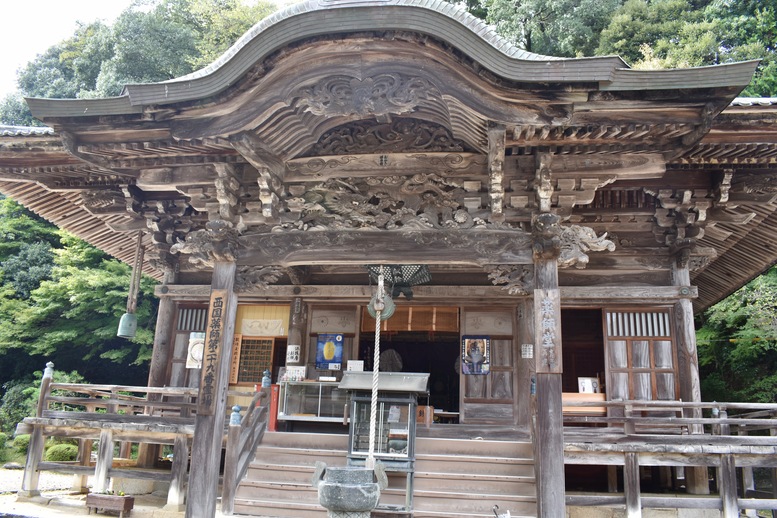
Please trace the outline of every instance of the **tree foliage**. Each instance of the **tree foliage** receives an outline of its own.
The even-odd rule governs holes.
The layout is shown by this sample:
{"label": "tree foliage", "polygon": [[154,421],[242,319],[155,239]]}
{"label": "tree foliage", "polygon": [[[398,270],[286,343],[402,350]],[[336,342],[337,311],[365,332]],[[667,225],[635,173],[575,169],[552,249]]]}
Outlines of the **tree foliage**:
{"label": "tree foliage", "polygon": [[[82,23],[71,37],[49,48],[24,67],[18,74],[18,90],[22,96],[56,98],[85,98],[119,96],[125,84],[156,82],[180,77],[212,62],[254,24],[272,12],[276,6],[268,1],[258,0],[248,3],[238,0],[136,0],[133,4],[121,14],[112,26],[100,22]],[[6,124],[29,125],[33,121],[29,111],[21,101],[19,94],[12,94],[0,103],[0,121]]]}
{"label": "tree foliage", "polygon": [[597,47],[599,35],[609,22],[611,13],[621,5],[621,0],[485,0],[483,4],[487,10],[487,21],[495,26],[499,33],[515,42],[518,46],[528,51],[546,55],[572,57],[593,55]]}
{"label": "tree foliage", "polygon": [[777,269],[773,268],[706,311],[702,317],[697,335],[700,367],[703,379],[702,388],[705,399],[777,402]]}

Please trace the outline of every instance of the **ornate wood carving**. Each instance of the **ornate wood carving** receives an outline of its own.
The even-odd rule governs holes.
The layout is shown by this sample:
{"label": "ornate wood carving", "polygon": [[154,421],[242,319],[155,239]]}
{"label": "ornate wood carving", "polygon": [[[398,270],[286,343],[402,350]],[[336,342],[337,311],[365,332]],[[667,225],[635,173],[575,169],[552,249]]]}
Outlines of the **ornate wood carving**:
{"label": "ornate wood carving", "polygon": [[436,229],[428,227],[401,231],[349,230],[323,230],[312,232],[295,231],[248,234],[240,237],[241,248],[239,264],[276,264],[286,266],[299,265],[344,264],[360,265],[369,264],[379,257],[388,262],[446,263],[482,265],[489,264],[530,264],[532,260],[529,234],[520,230],[481,228],[466,230],[452,228],[442,232]]}
{"label": "ornate wood carving", "polygon": [[464,191],[456,181],[446,179],[434,174],[418,174],[411,177],[358,178],[334,179],[315,186],[288,201],[293,213],[300,213],[299,218],[276,227],[274,231],[293,230],[352,229],[361,228],[392,230],[396,229],[455,228],[463,229],[486,226],[485,220],[471,215],[463,206]]}
{"label": "ornate wood carving", "polygon": [[331,158],[319,157],[295,159],[287,162],[285,178],[287,182],[318,180],[319,181],[334,177],[403,176],[410,176],[421,173],[434,173],[448,177],[485,176],[487,172],[487,158],[483,155],[472,153],[446,152],[440,153],[431,152],[427,153],[401,153],[346,155]]}
{"label": "ornate wood carving", "polygon": [[587,252],[594,251],[615,251],[615,244],[610,240],[606,239],[607,233],[598,236],[592,228],[576,225],[569,225],[563,226],[559,224],[560,218],[556,215],[549,213],[544,213],[537,216],[534,222],[532,231],[533,241],[532,247],[535,260],[544,260],[557,258],[558,266],[562,268],[573,266],[584,269],[589,260]]}
{"label": "ornate wood carving", "polygon": [[328,156],[365,154],[383,152],[387,153],[434,152],[448,152],[452,153],[472,151],[465,143],[454,138],[449,130],[435,123],[415,118],[398,118],[389,122],[370,120],[359,121],[335,128],[325,133],[306,156]]}
{"label": "ornate wood carving", "polygon": [[552,155],[545,153],[539,153],[536,157],[537,162],[536,166],[534,187],[537,200],[537,205],[541,213],[549,213],[551,208],[553,189],[551,178],[551,165]]}
{"label": "ornate wood carving", "polygon": [[491,204],[491,221],[498,222],[504,221],[504,200],[505,192],[504,179],[505,173],[504,169],[505,157],[505,130],[504,126],[498,125],[494,125],[488,129],[489,181],[489,192]]}
{"label": "ornate wood carving", "polygon": [[198,268],[212,268],[215,262],[234,262],[237,256],[238,244],[238,233],[229,222],[218,220],[208,222],[205,230],[199,230],[188,233],[184,241],[172,245],[170,252],[174,254],[187,254],[192,265]]}
{"label": "ornate wood carving", "polygon": [[529,294],[534,287],[534,269],[527,265],[487,265],[484,269],[488,272],[489,278],[494,285],[505,285],[502,289],[507,291],[510,295],[518,295],[525,296]]}
{"label": "ornate wood carving", "polygon": [[249,292],[260,290],[267,287],[269,284],[273,284],[277,282],[285,272],[284,268],[277,266],[240,266],[237,270],[235,285],[238,290],[242,292]]}
{"label": "ornate wood carving", "polygon": [[[437,88],[424,78],[407,76],[397,73],[385,73],[362,79],[339,75],[326,78],[314,86],[298,89],[291,98],[299,98],[298,106],[316,115],[327,116],[342,116],[360,118],[401,114],[411,112],[425,99],[439,99],[441,95]],[[294,101],[290,99],[288,104],[292,105]]]}

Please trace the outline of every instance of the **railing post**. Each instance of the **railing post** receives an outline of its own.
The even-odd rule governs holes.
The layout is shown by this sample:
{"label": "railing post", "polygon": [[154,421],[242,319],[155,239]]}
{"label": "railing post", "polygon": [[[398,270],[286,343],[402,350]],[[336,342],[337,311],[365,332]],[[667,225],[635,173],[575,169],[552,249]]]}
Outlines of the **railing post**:
{"label": "railing post", "polygon": [[633,408],[631,404],[627,403],[624,406],[624,433],[628,435],[632,435],[636,433],[636,429],[635,425],[633,421]]}
{"label": "railing post", "polygon": [[170,486],[168,492],[167,502],[164,510],[178,512],[182,511],[184,506],[186,493],[185,488],[188,463],[189,463],[189,453],[188,440],[186,434],[179,434],[175,436],[173,452],[173,461],[171,469],[171,473]]}
{"label": "railing post", "polygon": [[642,518],[641,507],[640,480],[638,453],[634,452],[625,452],[624,471],[624,494],[626,502],[626,518]]}
{"label": "railing post", "polygon": [[[38,489],[40,472],[39,474],[38,466],[41,460],[44,448],[44,439],[41,426],[36,424],[33,428],[30,438],[21,490],[17,495],[23,498],[41,495]],[[42,417],[46,406],[54,371],[52,362],[47,362],[42,378],[39,397],[36,412],[36,417]]]}
{"label": "railing post", "polygon": [[722,503],[722,509],[721,518],[739,518],[739,509],[737,499],[737,486],[735,460],[733,454],[722,454],[721,459],[720,468],[718,468],[718,474],[719,490]]}
{"label": "railing post", "polygon": [[[747,497],[749,491],[755,491],[755,481],[752,467],[742,467],[742,480],[743,494]],[[749,518],[757,518],[757,511],[754,509],[747,509],[744,514]],[[738,435],[745,436],[749,435],[746,426],[747,425],[740,425],[738,431]]]}
{"label": "railing post", "polygon": [[108,488],[108,484],[109,472],[112,466],[114,445],[113,440],[113,431],[109,429],[105,429],[101,431],[96,462],[93,488],[96,493],[105,492]]}
{"label": "railing post", "polygon": [[234,499],[238,483],[237,478],[238,466],[240,455],[241,423],[240,406],[234,405],[232,409],[229,426],[225,457],[223,480],[222,503],[221,509],[223,514],[228,515],[232,515],[234,510]]}

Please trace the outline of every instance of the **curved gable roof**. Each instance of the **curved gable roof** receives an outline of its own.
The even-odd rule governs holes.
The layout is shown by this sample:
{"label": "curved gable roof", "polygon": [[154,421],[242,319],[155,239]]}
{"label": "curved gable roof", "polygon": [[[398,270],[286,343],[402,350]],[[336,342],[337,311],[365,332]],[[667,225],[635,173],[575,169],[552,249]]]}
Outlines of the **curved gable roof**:
{"label": "curved gable roof", "polygon": [[159,83],[126,85],[122,97],[101,99],[69,100],[27,99],[33,113],[38,118],[138,113],[145,105],[167,105],[210,97],[217,94],[236,82],[253,66],[284,47],[312,38],[371,32],[402,31],[423,34],[441,41],[458,49],[495,75],[523,83],[598,83],[601,90],[656,90],[668,88],[709,88],[747,85],[756,66],[756,62],[749,62],[692,69],[645,71],[630,70],[619,57],[559,58],[540,55],[519,49],[495,33],[490,27],[461,8],[443,0],[309,0],[281,10],[259,22],[212,64],[189,75]]}

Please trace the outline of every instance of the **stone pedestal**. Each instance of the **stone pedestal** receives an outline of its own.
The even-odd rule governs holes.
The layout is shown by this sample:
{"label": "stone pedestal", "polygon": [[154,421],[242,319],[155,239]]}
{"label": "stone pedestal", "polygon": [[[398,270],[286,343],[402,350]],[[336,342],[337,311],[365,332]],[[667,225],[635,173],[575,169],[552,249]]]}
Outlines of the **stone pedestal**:
{"label": "stone pedestal", "polygon": [[[332,467],[328,468],[322,463],[317,463],[313,484],[318,486],[319,503],[327,509],[329,518],[370,518],[371,511],[377,506],[380,496],[381,484],[374,481],[375,472],[371,469],[359,467]],[[321,479],[322,472],[325,476]]]}

